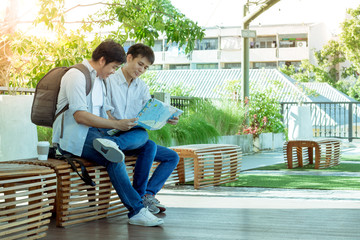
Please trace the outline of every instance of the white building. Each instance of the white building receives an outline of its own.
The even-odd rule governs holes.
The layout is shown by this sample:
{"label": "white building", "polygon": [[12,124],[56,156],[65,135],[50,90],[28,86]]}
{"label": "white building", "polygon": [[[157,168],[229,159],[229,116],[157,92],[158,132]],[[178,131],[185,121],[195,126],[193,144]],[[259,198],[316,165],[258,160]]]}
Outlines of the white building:
{"label": "white building", "polygon": [[[275,68],[284,64],[291,64],[298,66],[302,60],[309,59],[311,63],[315,64],[314,52],[319,50],[331,39],[331,34],[327,30],[326,25],[322,23],[310,23],[306,24],[292,24],[272,25],[250,26],[250,29],[256,31],[258,37],[250,39],[250,68],[254,69],[267,68]],[[188,55],[184,54],[183,48],[178,48],[178,44],[167,44],[166,38],[157,40],[153,49],[155,53],[155,62],[151,69],[158,70],[189,69],[232,69],[241,67],[241,51],[242,47],[241,40],[241,27],[215,27],[206,29],[204,39],[197,42],[194,51]],[[135,42],[129,41],[125,43],[125,49]]]}

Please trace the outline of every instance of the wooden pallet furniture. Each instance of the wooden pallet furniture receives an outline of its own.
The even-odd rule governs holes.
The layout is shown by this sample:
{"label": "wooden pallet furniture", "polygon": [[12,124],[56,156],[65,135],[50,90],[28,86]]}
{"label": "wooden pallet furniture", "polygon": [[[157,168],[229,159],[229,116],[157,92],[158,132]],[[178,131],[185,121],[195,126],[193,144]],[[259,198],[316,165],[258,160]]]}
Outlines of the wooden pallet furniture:
{"label": "wooden pallet furniture", "polygon": [[316,139],[314,140],[291,140],[284,143],[284,149],[283,147],[284,155],[284,159],[289,169],[297,167],[302,167],[308,164],[314,164],[314,158],[315,160],[315,164],[314,168],[318,169],[331,167],[340,164],[341,144],[340,140],[334,139]]}
{"label": "wooden pallet furniture", "polygon": [[170,147],[179,154],[180,161],[178,165],[179,174],[179,182],[184,183],[189,180],[187,174],[194,180],[194,188],[197,189],[209,186],[214,186],[225,183],[231,182],[237,180],[237,177],[240,172],[242,156],[241,148],[237,145],[225,144],[197,144],[193,145],[186,145]]}
{"label": "wooden pallet furniture", "polygon": [[46,167],[29,165],[1,163],[0,166],[0,239],[4,240],[21,239],[39,239],[45,237],[50,219],[56,192],[56,175],[53,169]]}
{"label": "wooden pallet furniture", "polygon": [[[85,184],[76,173],[71,168],[69,164],[64,160],[50,159],[43,161],[35,159],[11,161],[16,163],[46,166],[54,169],[57,177],[58,184],[56,192],[55,212],[56,218],[56,226],[63,227],[86,222],[111,216],[127,214],[128,211],[120,200],[111,183],[105,167],[101,166],[82,158],[75,158],[82,161],[92,179],[96,184],[95,188]],[[126,156],[125,160],[128,174],[131,181],[133,176],[133,171],[137,157]],[[178,173],[176,168],[166,183],[175,183],[179,181],[178,175],[183,175]],[[154,163],[151,174],[158,164]],[[81,172],[80,166],[76,163],[79,172]]]}

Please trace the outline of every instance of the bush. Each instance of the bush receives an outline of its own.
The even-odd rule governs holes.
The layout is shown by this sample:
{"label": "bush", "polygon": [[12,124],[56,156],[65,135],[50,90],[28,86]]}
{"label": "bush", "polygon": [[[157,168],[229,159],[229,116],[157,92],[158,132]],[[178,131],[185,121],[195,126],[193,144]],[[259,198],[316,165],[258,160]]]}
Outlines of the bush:
{"label": "bush", "polygon": [[263,132],[281,133],[285,132],[285,127],[282,121],[281,106],[276,98],[277,97],[272,97],[268,90],[264,92],[256,91],[251,96],[247,106],[248,110],[249,123],[248,125],[244,122],[240,127],[239,134],[254,134],[255,136]]}
{"label": "bush", "polygon": [[174,144],[178,145],[216,143],[218,141],[218,137],[222,135],[233,135],[237,133],[240,125],[243,121],[245,115],[244,110],[239,104],[231,101],[223,100],[215,102],[208,100],[198,99],[194,99],[191,103],[187,112],[184,113],[180,118],[178,124],[174,126],[168,125],[164,126],[162,129],[154,131],[149,131],[150,139],[161,145],[170,146]]}

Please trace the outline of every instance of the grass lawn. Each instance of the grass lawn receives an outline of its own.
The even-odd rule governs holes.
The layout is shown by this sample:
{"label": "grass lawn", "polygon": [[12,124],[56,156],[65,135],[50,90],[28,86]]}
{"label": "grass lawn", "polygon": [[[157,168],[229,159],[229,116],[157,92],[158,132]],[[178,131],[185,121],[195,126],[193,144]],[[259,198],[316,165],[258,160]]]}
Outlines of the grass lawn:
{"label": "grass lawn", "polygon": [[[263,174],[252,174],[250,170],[247,174],[240,174],[237,181],[230,183],[224,184],[221,186],[236,187],[252,187],[275,188],[304,189],[333,190],[360,190],[360,177],[327,176],[301,175],[289,175]],[[331,168],[323,169],[314,169],[314,165],[308,165],[302,168],[287,169],[286,163],[277,164],[269,166],[257,168],[252,170],[266,170],[297,171],[309,171],[309,173],[322,171],[331,172],[360,172],[360,164],[346,163],[346,161],[360,161],[360,155],[355,156],[343,156],[339,165]]]}

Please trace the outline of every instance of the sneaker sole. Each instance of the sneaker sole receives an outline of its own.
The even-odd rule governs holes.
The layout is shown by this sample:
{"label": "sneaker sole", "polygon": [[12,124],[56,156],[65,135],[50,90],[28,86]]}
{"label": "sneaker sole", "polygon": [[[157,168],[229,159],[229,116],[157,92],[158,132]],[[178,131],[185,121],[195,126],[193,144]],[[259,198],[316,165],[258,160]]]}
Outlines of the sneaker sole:
{"label": "sneaker sole", "polygon": [[93,147],[100,153],[108,160],[112,162],[118,163],[123,161],[125,157],[123,153],[122,153],[120,149],[114,149],[114,147],[109,145],[108,146],[100,142],[99,140],[95,139],[93,142]]}
{"label": "sneaker sole", "polygon": [[154,223],[148,223],[144,222],[146,223],[136,222],[137,221],[131,222],[133,221],[129,220],[129,224],[134,225],[149,227],[153,227],[161,225],[165,222],[163,221],[162,221]]}

